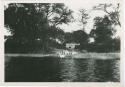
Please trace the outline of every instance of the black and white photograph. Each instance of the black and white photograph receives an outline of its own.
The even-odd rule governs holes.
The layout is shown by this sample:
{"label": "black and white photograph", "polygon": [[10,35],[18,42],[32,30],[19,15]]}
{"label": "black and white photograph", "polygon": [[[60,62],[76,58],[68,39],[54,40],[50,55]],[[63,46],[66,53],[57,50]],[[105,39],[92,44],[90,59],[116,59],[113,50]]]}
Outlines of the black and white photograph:
{"label": "black and white photograph", "polygon": [[83,1],[78,3],[70,2],[72,3],[63,2],[65,3],[8,3],[4,4],[4,28],[5,32],[4,39],[4,54],[5,52],[4,59],[4,81],[7,82],[120,82],[120,64],[121,56],[120,58],[121,48],[121,29],[122,25],[121,20],[121,3],[85,3]]}

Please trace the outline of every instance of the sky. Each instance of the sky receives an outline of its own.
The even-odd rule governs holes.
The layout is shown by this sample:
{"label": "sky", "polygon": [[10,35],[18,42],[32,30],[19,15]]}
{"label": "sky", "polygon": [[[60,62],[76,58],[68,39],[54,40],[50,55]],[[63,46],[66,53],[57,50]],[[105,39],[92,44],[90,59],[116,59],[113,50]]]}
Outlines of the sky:
{"label": "sky", "polygon": [[[101,11],[97,10],[99,11],[95,10],[95,11],[92,10],[93,6],[99,5],[95,3],[90,3],[78,2],[74,4],[74,2],[71,3],[65,3],[66,7],[67,5],[69,9],[73,10],[74,14],[73,12],[73,15],[75,19],[79,18],[80,15],[79,10],[82,9],[86,9],[87,11],[88,14],[89,12],[89,17],[88,22],[85,28],[86,30],[86,32],[90,33],[89,32],[93,27],[93,22],[94,24],[93,19],[97,16],[103,17],[105,14],[105,12]],[[73,23],[69,23],[69,25],[65,25],[65,24],[61,26],[65,29],[62,29],[67,32],[70,32],[81,29],[82,27],[82,26],[79,22],[75,22]]]}
{"label": "sky", "polygon": [[[93,6],[96,6],[101,3],[111,3],[111,1],[112,0],[107,0],[107,2],[102,2],[105,0],[93,0],[95,1],[89,0],[84,1],[86,0],[67,0],[69,1],[65,1],[64,3],[69,9],[73,10],[73,17],[76,19],[80,18],[79,17],[79,10],[82,9],[86,9],[87,11],[88,14],[89,12],[89,17],[87,25],[85,26],[85,30],[88,34],[90,32],[93,27],[94,22],[93,19],[98,16],[100,17],[104,17],[102,16],[106,15],[106,13],[100,10],[92,10]],[[76,21],[78,22],[68,23],[70,24],[64,24],[60,25],[61,29],[62,29],[66,32],[70,32],[82,29],[82,24],[81,26],[80,22]],[[118,30],[117,33],[118,37],[120,34],[120,30],[121,30],[120,27],[115,27],[120,29],[117,29]],[[5,30],[5,35],[8,35],[9,33],[9,32]],[[116,4],[118,2],[113,2],[113,0],[112,1],[112,2]],[[118,0],[114,0],[116,1]]]}

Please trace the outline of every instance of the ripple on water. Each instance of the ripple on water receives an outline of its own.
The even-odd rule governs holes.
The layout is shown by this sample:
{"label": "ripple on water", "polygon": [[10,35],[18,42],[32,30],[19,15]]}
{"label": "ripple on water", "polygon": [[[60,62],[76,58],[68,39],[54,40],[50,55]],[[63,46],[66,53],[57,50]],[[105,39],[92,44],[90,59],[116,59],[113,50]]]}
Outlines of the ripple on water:
{"label": "ripple on water", "polygon": [[54,58],[50,57],[40,58],[26,58],[23,57],[19,58],[13,58],[5,64],[5,78],[7,82],[110,82],[119,82],[120,78],[119,65],[120,67],[120,60],[110,59],[106,60],[92,59],[82,59],[64,58]]}

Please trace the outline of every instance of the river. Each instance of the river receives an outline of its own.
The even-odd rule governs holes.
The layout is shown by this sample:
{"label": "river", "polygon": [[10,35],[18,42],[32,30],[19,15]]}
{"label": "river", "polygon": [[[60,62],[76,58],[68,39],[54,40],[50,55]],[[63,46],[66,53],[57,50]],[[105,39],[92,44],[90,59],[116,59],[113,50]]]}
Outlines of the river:
{"label": "river", "polygon": [[44,57],[40,58],[34,57],[26,58],[28,57],[21,57],[19,58],[15,57],[11,57],[9,61],[5,63],[5,82],[119,82],[120,80],[120,74],[119,70],[120,64],[120,60],[118,59],[107,59],[105,60],[99,59],[83,58],[85,59],[77,58],[79,59],[71,58],[61,58],[55,57],[57,58],[51,57]]}

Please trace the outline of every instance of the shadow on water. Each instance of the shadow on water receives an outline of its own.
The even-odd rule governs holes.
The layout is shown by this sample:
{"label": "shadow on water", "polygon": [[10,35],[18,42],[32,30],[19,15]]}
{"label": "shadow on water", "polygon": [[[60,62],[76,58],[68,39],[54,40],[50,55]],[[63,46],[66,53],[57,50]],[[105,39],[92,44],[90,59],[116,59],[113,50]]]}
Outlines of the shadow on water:
{"label": "shadow on water", "polygon": [[92,59],[84,59],[66,58],[55,58],[51,57],[37,58],[26,58],[23,57],[19,58],[11,58],[11,60],[9,62],[5,63],[5,81],[8,82],[109,82],[119,82],[120,78],[119,73],[119,61],[121,60],[110,59],[106,60]]}
{"label": "shadow on water", "polygon": [[50,57],[51,58],[47,57],[49,58],[26,58],[22,57],[24,58],[12,58],[8,65],[8,67],[6,67],[5,78],[6,81],[10,81],[14,82],[12,81],[21,82],[37,82],[44,81],[44,82],[48,81],[46,82],[51,81],[60,81],[62,80],[58,78],[60,77],[58,72],[60,71],[59,60],[59,58],[56,58],[54,59]]}

